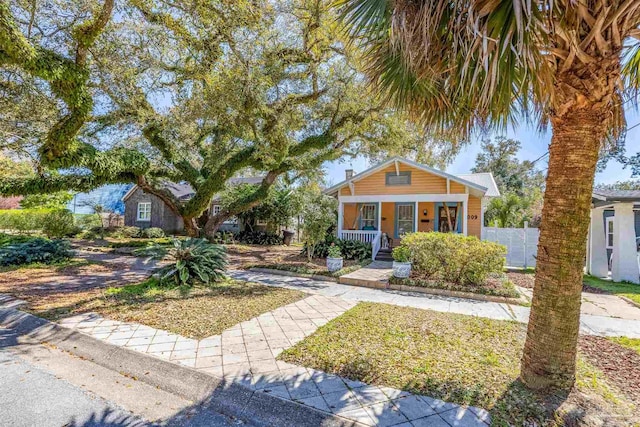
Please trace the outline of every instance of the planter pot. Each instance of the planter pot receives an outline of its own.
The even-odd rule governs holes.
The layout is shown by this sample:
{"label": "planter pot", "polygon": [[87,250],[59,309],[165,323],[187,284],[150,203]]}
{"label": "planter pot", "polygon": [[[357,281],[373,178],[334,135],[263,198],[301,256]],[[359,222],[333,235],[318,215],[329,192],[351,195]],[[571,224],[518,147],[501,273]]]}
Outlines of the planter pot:
{"label": "planter pot", "polygon": [[290,245],[295,234],[294,232],[289,231],[285,230],[284,232],[283,230],[283,243],[288,246]]}
{"label": "planter pot", "polygon": [[342,257],[338,258],[327,257],[327,267],[330,272],[334,272],[339,270],[342,269],[343,265],[343,259]]}
{"label": "planter pot", "polygon": [[393,275],[398,278],[407,278],[410,276],[411,270],[411,262],[403,262],[393,261]]}

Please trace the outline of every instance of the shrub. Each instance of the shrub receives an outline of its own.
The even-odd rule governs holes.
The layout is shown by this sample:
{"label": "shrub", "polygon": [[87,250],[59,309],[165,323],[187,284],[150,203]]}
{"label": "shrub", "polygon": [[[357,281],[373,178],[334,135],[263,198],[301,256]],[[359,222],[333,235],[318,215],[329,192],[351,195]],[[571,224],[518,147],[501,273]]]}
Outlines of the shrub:
{"label": "shrub", "polygon": [[475,237],[469,237],[458,234],[430,232],[431,233],[418,232],[408,234],[403,237],[401,245],[407,248],[410,254],[415,272],[428,278],[442,280],[463,285],[483,284],[491,273],[499,273],[503,271],[505,260],[506,250],[504,246],[492,242],[482,241]]}
{"label": "shrub", "polygon": [[411,258],[411,254],[409,248],[406,246],[397,246],[399,247],[394,248],[392,252],[392,256],[395,261],[398,262],[407,263],[405,262],[410,262]]}
{"label": "shrub", "polygon": [[235,243],[236,237],[233,232],[220,232],[220,231],[215,233],[213,239],[212,238],[212,243],[223,244],[231,244]]}
{"label": "shrub", "polygon": [[152,227],[148,228],[142,229],[141,233],[142,237],[149,238],[160,238],[165,237],[165,233],[164,232],[161,228],[157,227]]}
{"label": "shrub", "polygon": [[[325,240],[320,242],[315,245],[313,253],[313,257],[318,258],[327,258],[329,249],[333,243],[340,248],[343,258],[347,260],[356,260],[361,261],[372,258],[372,249],[371,244],[356,241],[339,239],[331,234],[325,237]],[[306,242],[300,255],[306,256],[308,244]]]}
{"label": "shrub", "polygon": [[159,271],[161,283],[172,282],[179,286],[191,286],[196,283],[201,283],[207,285],[224,278],[224,271],[227,265],[226,249],[220,245],[210,243],[206,240],[197,238],[178,239],[172,238],[172,245],[168,247],[155,244],[143,249],[135,250],[135,255],[149,255],[155,258],[167,258],[172,262]]}
{"label": "shrub", "polygon": [[42,230],[44,234],[51,238],[58,238],[70,236],[77,234],[80,230],[75,226],[73,214],[68,209],[56,209],[51,211],[45,216]]}
{"label": "shrub", "polygon": [[328,252],[328,257],[335,258],[340,258],[342,257],[342,253],[339,246],[333,244],[329,247]]}
{"label": "shrub", "polygon": [[102,221],[99,215],[93,214],[74,214],[75,221],[75,225],[82,230],[89,230],[95,227],[102,227]]}
{"label": "shrub", "polygon": [[22,235],[12,235],[8,234],[0,233],[0,248],[1,246],[12,245],[18,243],[23,243],[34,239],[36,238]]}
{"label": "shrub", "polygon": [[238,240],[243,243],[247,244],[266,245],[281,245],[283,241],[282,237],[274,233],[265,231],[251,231],[245,230],[238,235]]}
{"label": "shrub", "polygon": [[22,233],[34,231],[39,231],[43,230],[47,215],[53,210],[47,209],[22,209],[20,210],[0,210],[0,229],[16,231]]}
{"label": "shrub", "polygon": [[[143,236],[142,231],[139,227],[131,226],[121,226],[123,227],[118,227],[107,229],[106,234],[114,238],[138,238]],[[164,237],[164,233],[163,236],[158,237]]]}
{"label": "shrub", "polygon": [[69,249],[69,242],[62,240],[50,240],[42,238],[36,238],[20,243],[14,243],[0,247],[0,266],[21,265],[33,263],[39,263],[50,264],[67,260],[71,258],[73,254]]}

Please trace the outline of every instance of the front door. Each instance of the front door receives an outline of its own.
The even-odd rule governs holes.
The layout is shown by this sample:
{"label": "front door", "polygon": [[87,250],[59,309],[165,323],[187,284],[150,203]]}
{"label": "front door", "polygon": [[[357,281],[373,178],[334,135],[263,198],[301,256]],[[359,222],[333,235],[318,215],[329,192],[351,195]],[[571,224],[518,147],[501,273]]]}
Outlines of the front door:
{"label": "front door", "polygon": [[[443,232],[451,232],[450,226],[447,218],[446,207],[443,206],[439,208],[439,212],[438,231]],[[448,207],[451,219],[451,223],[454,229],[456,228],[457,211],[457,207]]]}
{"label": "front door", "polygon": [[376,230],[377,224],[376,204],[365,204],[361,206],[360,227],[361,230]]}
{"label": "front door", "polygon": [[396,237],[401,237],[403,234],[413,232],[415,223],[414,218],[415,208],[414,204],[397,204],[396,225]]}

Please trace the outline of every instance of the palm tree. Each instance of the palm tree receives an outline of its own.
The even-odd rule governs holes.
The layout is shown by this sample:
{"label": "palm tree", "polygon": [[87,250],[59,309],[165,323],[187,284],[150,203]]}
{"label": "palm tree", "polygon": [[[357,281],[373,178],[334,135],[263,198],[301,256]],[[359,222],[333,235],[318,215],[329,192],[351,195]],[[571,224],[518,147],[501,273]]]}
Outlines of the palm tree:
{"label": "palm tree", "polygon": [[553,132],[543,209],[533,301],[521,371],[521,380],[532,389],[550,386],[571,387],[575,378],[576,352],[579,327],[580,299],[593,180],[600,151],[617,143],[625,128],[623,98],[626,90],[637,90],[640,85],[640,0],[339,0],[343,18],[355,43],[363,48],[365,70],[372,82],[385,97],[410,111],[433,131],[449,131],[454,138],[466,138],[477,128],[501,127],[523,118],[544,127],[549,124]]}

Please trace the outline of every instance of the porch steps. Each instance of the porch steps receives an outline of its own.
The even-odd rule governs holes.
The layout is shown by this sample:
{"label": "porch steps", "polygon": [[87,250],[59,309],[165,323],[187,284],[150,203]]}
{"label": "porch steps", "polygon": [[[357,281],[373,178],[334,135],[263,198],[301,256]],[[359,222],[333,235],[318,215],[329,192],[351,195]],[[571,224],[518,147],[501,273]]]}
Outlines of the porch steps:
{"label": "porch steps", "polygon": [[391,249],[380,249],[375,259],[377,261],[384,261],[391,262],[393,261]]}

